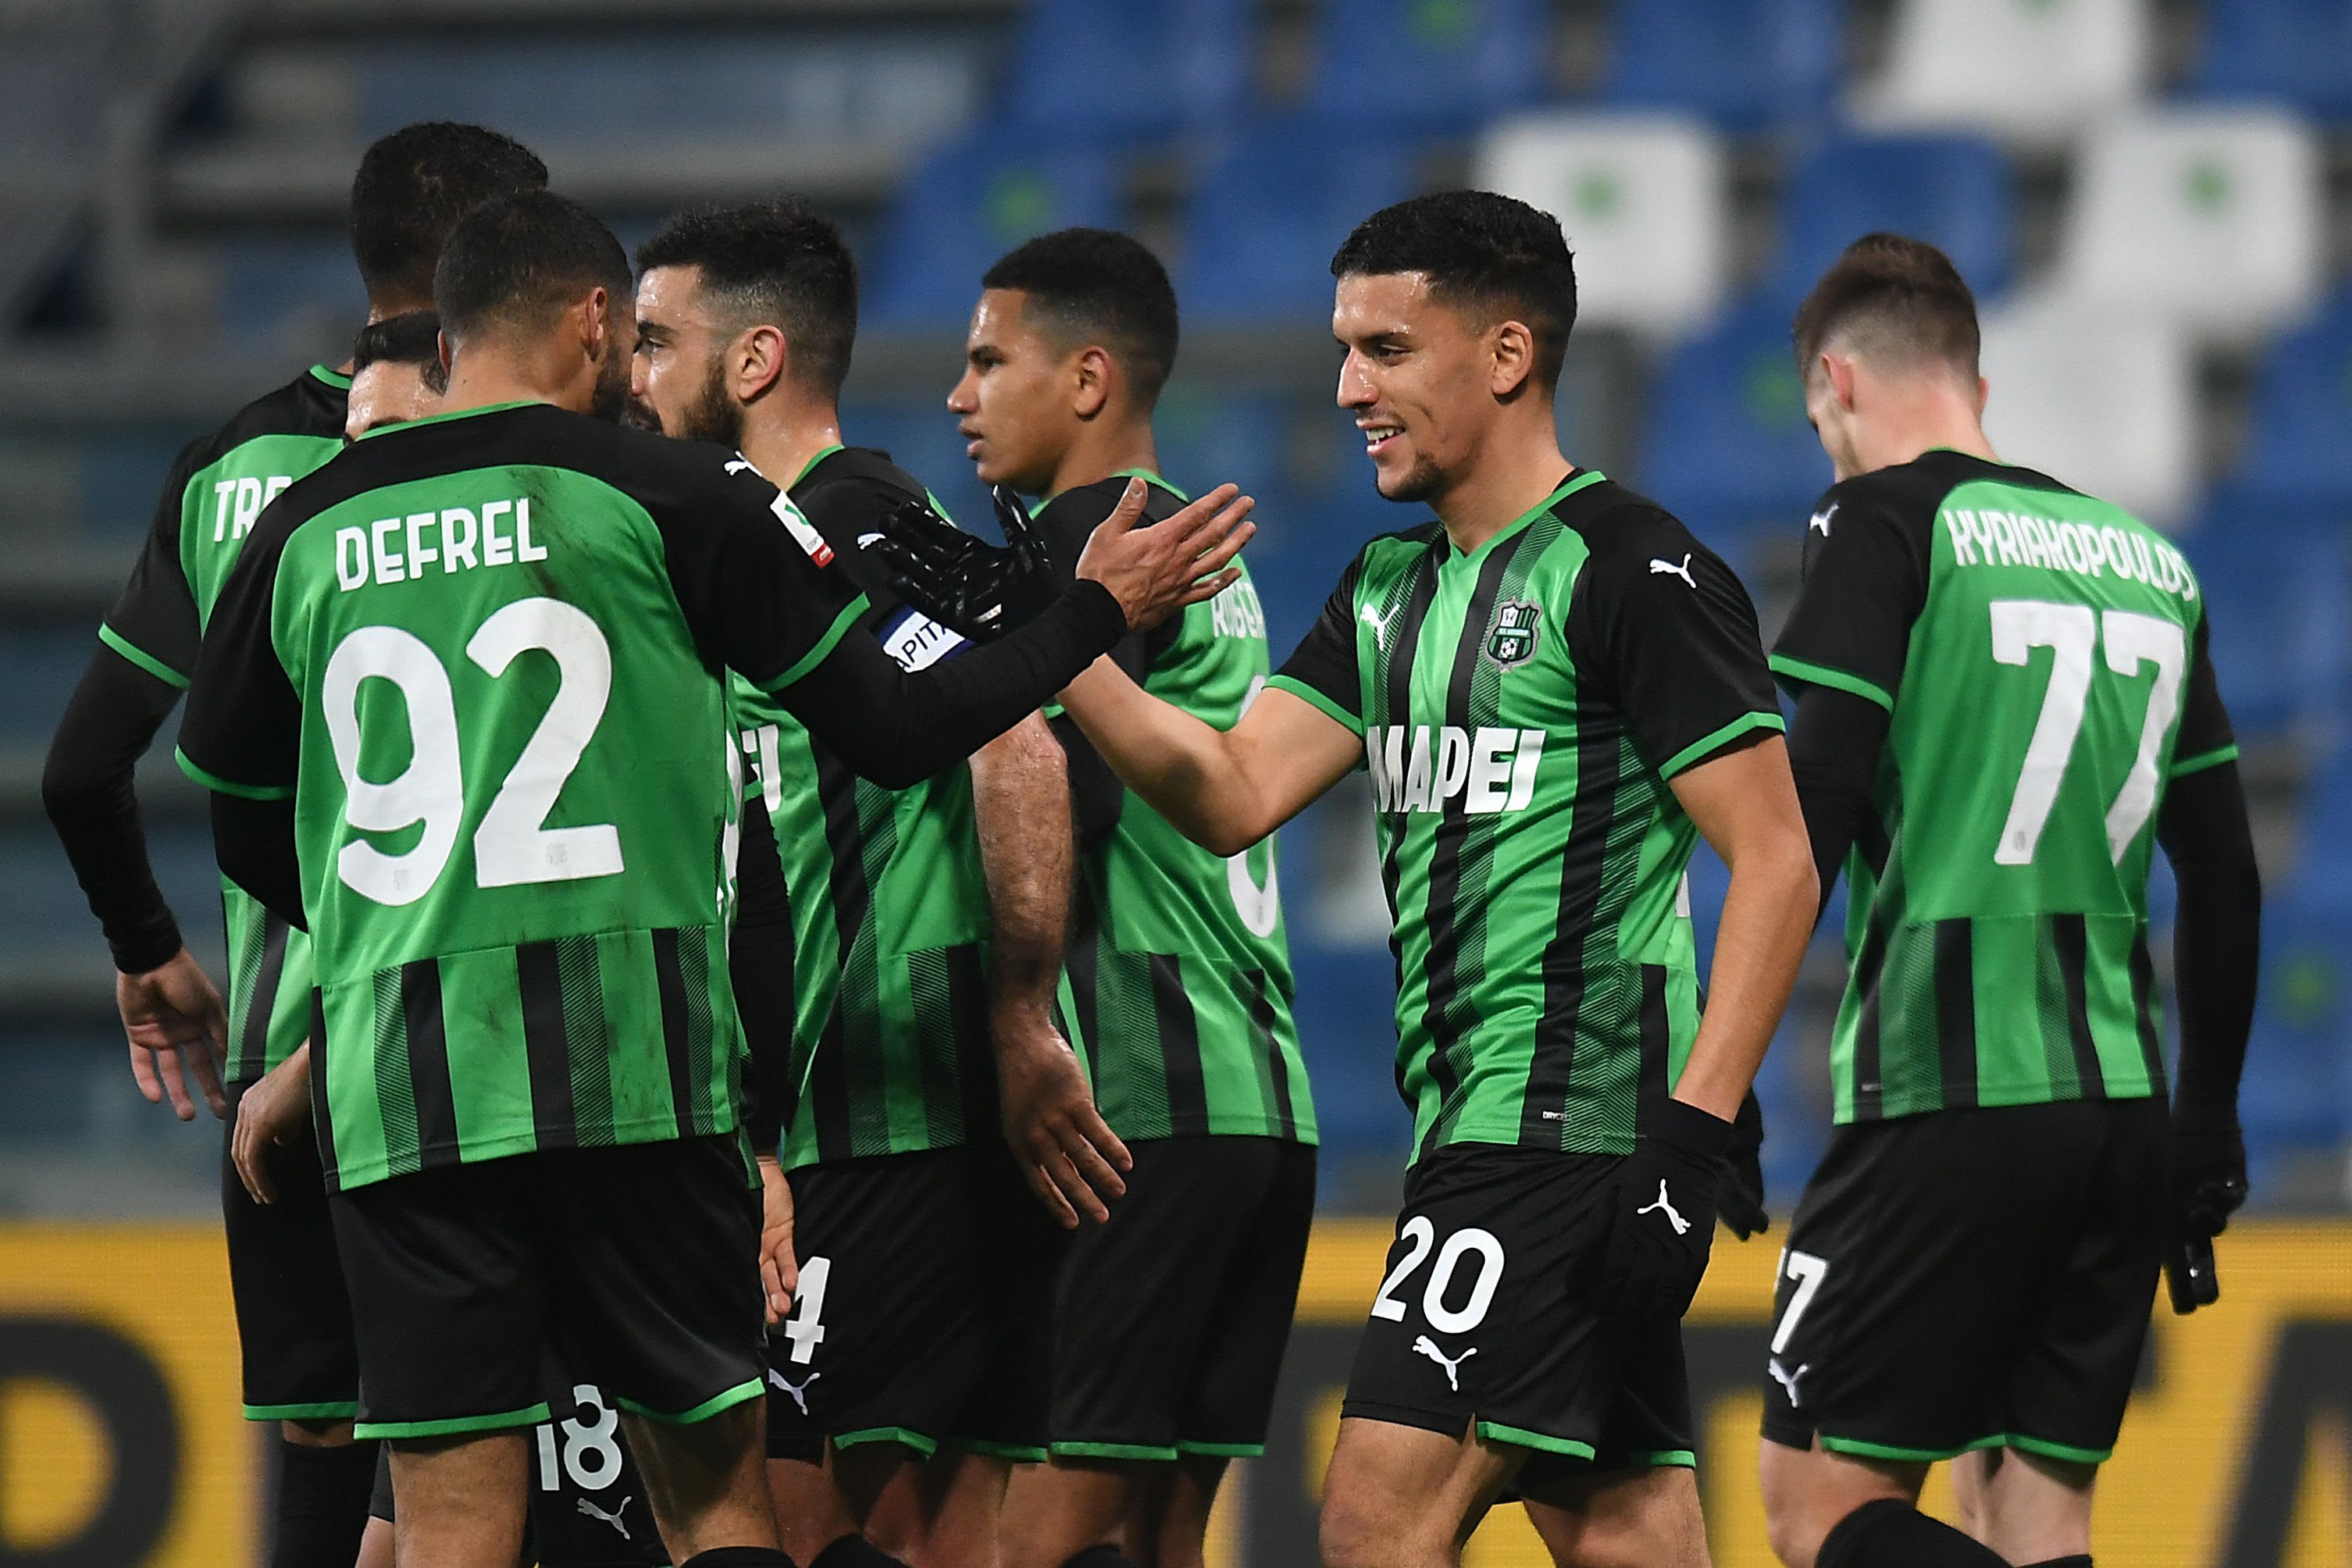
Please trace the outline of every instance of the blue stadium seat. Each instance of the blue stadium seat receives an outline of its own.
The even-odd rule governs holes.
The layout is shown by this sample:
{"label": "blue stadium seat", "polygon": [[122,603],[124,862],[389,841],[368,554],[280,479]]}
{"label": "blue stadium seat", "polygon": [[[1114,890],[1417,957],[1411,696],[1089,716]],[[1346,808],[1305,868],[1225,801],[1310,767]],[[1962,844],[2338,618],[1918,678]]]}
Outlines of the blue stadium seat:
{"label": "blue stadium seat", "polygon": [[938,397],[917,403],[859,404],[844,407],[842,427],[846,442],[884,450],[900,467],[923,482],[960,525],[993,537],[987,489],[980,484],[964,452],[965,442],[956,430],[956,416],[943,405],[950,383],[941,380]]}
{"label": "blue stadium seat", "polygon": [[2249,507],[2264,502],[2294,505],[2334,503],[2352,514],[2352,290],[2347,290],[2315,322],[2281,339],[2265,355],[2258,374],[2249,438],[2228,486],[2234,499]]}
{"label": "blue stadium seat", "polygon": [[1313,94],[1315,107],[1355,123],[1402,123],[1426,128],[1463,128],[1505,109],[1524,105],[1544,96],[1548,63],[1553,57],[1548,5],[1538,0],[1328,0],[1319,31],[1318,68]]}
{"label": "blue stadium seat", "polygon": [[1802,392],[1789,346],[1790,309],[1777,294],[1753,296],[1707,331],[1671,353],[1649,393],[1649,409],[1635,485],[1672,510],[1717,551],[1735,558],[1759,531],[1801,535],[1810,506],[1831,481],[1831,468],[1805,418]]}
{"label": "blue stadium seat", "polygon": [[1920,136],[1829,140],[1800,159],[1790,178],[1780,219],[1779,284],[1790,297],[1801,297],[1852,240],[1885,229],[1932,242],[1948,253],[1980,299],[1996,296],[2008,286],[2015,252],[2014,204],[2009,160],[1990,143],[1965,136]]}
{"label": "blue stadium seat", "polygon": [[1371,212],[1413,194],[1412,155],[1409,143],[1350,121],[1302,117],[1265,121],[1212,153],[1196,180],[1186,220],[1184,255],[1176,283],[1187,321],[1328,321],[1331,307],[1330,257],[1357,223]]}
{"label": "blue stadium seat", "polygon": [[15,745],[44,745],[61,717],[73,689],[98,647],[94,624],[76,617],[71,622],[45,620],[0,626],[0,689],[10,692],[9,701],[0,705],[0,740]]}
{"label": "blue stadium seat", "polygon": [[1010,122],[1054,128],[1069,134],[1160,135],[1234,113],[1249,98],[1254,51],[1252,0],[1038,0],[1020,29],[1003,112]]}
{"label": "blue stadium seat", "polygon": [[865,315],[872,324],[938,326],[968,319],[985,268],[1007,249],[1038,234],[1071,226],[1117,226],[1122,216],[1115,159],[1102,148],[1011,132],[987,132],[944,148],[923,162],[901,188],[884,228]]}
{"label": "blue stadium seat", "polygon": [[1843,0],[1619,0],[1603,98],[1617,104],[1684,108],[1736,129],[1824,119],[1834,111],[1844,53]]}
{"label": "blue stadium seat", "polygon": [[2352,0],[2206,0],[2200,66],[2192,84],[2200,96],[2287,99],[2315,114],[2339,121],[2352,120]]}
{"label": "blue stadium seat", "polygon": [[2267,900],[2263,919],[2263,979],[2238,1108],[2259,1182],[2266,1165],[2294,1151],[2333,1148],[2352,1132],[2352,1056],[2344,1044],[2352,1035],[2352,910],[2338,895],[2324,901],[2292,895]]}
{"label": "blue stadium seat", "polygon": [[2265,502],[2242,503],[2224,493],[2212,500],[2205,524],[2181,541],[2204,592],[2210,628],[2210,649],[2225,701],[2241,733],[2256,735],[2321,724],[2345,712],[2352,667],[2352,511],[2290,510]]}

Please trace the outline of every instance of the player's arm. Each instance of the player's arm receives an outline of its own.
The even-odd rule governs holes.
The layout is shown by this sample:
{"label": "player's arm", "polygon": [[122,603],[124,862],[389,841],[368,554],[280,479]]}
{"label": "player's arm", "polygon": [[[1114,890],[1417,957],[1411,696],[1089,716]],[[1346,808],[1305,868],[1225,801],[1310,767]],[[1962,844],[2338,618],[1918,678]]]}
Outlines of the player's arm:
{"label": "player's arm", "polygon": [[1100,1117],[1076,1057],[1052,1020],[1053,1002],[1066,946],[1068,909],[1075,871],[1072,798],[1066,754],[1041,715],[1033,714],[973,755],[971,768],[979,845],[991,913],[990,1014],[1005,1135],[1040,1201],[1065,1226],[1108,1218],[1108,1200],[1123,1194],[1131,1156]]}
{"label": "player's arm", "polygon": [[759,1262],[767,1321],[772,1326],[787,1314],[798,1282],[790,1188],[777,1159],[777,1146],[797,1088],[790,1077],[791,1052],[796,1013],[793,942],[787,888],[764,799],[756,790],[743,803],[738,851],[735,922],[729,943],[730,976],[751,1060],[743,1120],[761,1178],[762,1216]]}
{"label": "player's arm", "polygon": [[1795,681],[1796,704],[1788,739],[1790,764],[1812,855],[1819,891],[1813,920],[1816,924],[1853,847],[1871,827],[1875,811],[1874,791],[1879,761],[1892,721],[1891,712],[1867,698],[1836,688]]}

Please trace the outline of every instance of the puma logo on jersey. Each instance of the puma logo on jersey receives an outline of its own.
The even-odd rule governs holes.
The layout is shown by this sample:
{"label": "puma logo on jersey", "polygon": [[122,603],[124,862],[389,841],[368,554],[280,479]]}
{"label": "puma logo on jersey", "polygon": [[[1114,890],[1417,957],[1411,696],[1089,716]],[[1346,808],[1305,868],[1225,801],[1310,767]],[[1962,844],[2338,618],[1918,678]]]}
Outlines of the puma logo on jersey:
{"label": "puma logo on jersey", "polygon": [[1385,651],[1385,640],[1388,626],[1398,612],[1393,607],[1385,615],[1377,614],[1371,606],[1368,605],[1360,609],[1360,618],[1373,631],[1376,647]]}
{"label": "puma logo on jersey", "polygon": [[728,476],[732,477],[746,472],[757,472],[756,466],[749,460],[739,456],[727,461],[724,466],[724,471]]}
{"label": "puma logo on jersey", "polygon": [[1799,1393],[1799,1382],[1810,1370],[1810,1363],[1801,1364],[1793,1372],[1786,1371],[1779,1358],[1773,1357],[1768,1363],[1768,1373],[1784,1387],[1791,1407],[1801,1406],[1801,1402]]}
{"label": "puma logo on jersey", "polygon": [[1669,574],[1680,576],[1695,592],[1696,587],[1696,582],[1691,571],[1692,553],[1687,552],[1679,565],[1668,562],[1663,559],[1654,558],[1649,562],[1649,570],[1652,574]]}
{"label": "puma logo on jersey", "polygon": [[1543,730],[1493,727],[1371,726],[1366,731],[1365,744],[1377,810],[1391,812],[1443,812],[1458,798],[1465,815],[1490,815],[1524,810],[1531,801],[1547,735]]}
{"label": "puma logo on jersey", "polygon": [[1818,531],[1825,538],[1830,536],[1832,521],[1841,503],[1832,502],[1825,509],[1812,514],[1809,521],[1809,531]]}
{"label": "puma logo on jersey", "polygon": [[1661,1178],[1656,1201],[1635,1211],[1636,1216],[1662,1211],[1678,1237],[1686,1234],[1691,1225],[1673,1205],[1669,1198],[1666,1181]]}
{"label": "puma logo on jersey", "polygon": [[623,1498],[615,1510],[609,1513],[586,1498],[576,1499],[576,1510],[581,1515],[597,1520],[608,1525],[617,1531],[624,1540],[634,1540],[633,1536],[622,1517],[630,1502],[634,1500],[633,1495]]}
{"label": "puma logo on jersey", "polygon": [[1465,1349],[1459,1357],[1448,1358],[1426,1335],[1417,1336],[1412,1348],[1414,1352],[1423,1355],[1439,1364],[1445,1373],[1451,1390],[1459,1392],[1458,1371],[1462,1363],[1478,1352],[1475,1346]]}
{"label": "puma logo on jersey", "polygon": [[793,1384],[777,1370],[771,1368],[767,1374],[769,1382],[776,1388],[787,1394],[804,1416],[810,1414],[806,1395],[807,1389],[823,1375],[820,1372],[814,1372],[798,1384]]}

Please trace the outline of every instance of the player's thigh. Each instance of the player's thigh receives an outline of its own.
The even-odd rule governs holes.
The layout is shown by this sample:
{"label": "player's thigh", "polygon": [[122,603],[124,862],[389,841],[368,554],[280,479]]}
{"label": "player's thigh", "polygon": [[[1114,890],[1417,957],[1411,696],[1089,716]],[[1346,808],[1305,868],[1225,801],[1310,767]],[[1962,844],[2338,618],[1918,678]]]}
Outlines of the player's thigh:
{"label": "player's thigh", "polygon": [[1687,1467],[1656,1467],[1594,1471],[1538,1498],[1523,1469],[1519,1486],[1528,1515],[1555,1561],[1564,1568],[1706,1568],[1708,1562],[1706,1531],[1695,1471]]}
{"label": "player's thigh", "polygon": [[1982,1456],[1976,1509],[1970,1521],[1971,1533],[2010,1563],[2042,1563],[2089,1552],[2091,1523],[2097,1468],[2021,1451],[1999,1451]]}
{"label": "player's thigh", "polygon": [[386,1179],[334,1194],[330,1203],[338,1249],[350,1297],[362,1385],[358,1436],[403,1439],[530,1426],[548,1417],[541,1373],[549,1289],[535,1233],[540,1216],[517,1160],[435,1169]]}
{"label": "player's thigh", "polygon": [[[817,1163],[792,1171],[799,1282],[793,1310],[768,1336],[768,1442],[771,1458],[814,1464],[831,1443],[843,1455],[836,1469],[888,1469],[899,1457],[928,1457],[946,1439],[986,1362],[990,1258],[962,1150],[950,1149]],[[882,1458],[865,1457],[859,1449],[887,1447]]]}
{"label": "player's thigh", "polygon": [[1792,1449],[1823,1448],[1898,1463],[1946,1458],[1994,1440],[2008,1429],[2007,1394],[2040,1303],[2059,1273],[2074,1224],[2072,1197],[2087,1161],[2053,1112],[2074,1108],[2040,1106],[1945,1111],[1839,1129],[1800,1204],[1782,1258],[1766,1364],[1764,1436]]}
{"label": "player's thigh", "polygon": [[553,1287],[550,1306],[556,1349],[573,1377],[594,1384],[617,1410],[675,1426],[691,1426],[761,1395],[765,1310],[756,1266],[760,1208],[740,1140],[732,1134],[528,1155],[542,1215],[541,1255]]}
{"label": "player's thigh", "polygon": [[245,1085],[232,1086],[221,1168],[222,1207],[232,1290],[242,1353],[243,1400],[247,1419],[308,1422],[348,1420],[357,1414],[359,1376],[350,1301],[337,1254],[331,1210],[315,1142],[306,1135],[268,1152],[278,1199],[270,1205],[256,1204],[236,1172],[227,1152]]}
{"label": "player's thigh", "polygon": [[1525,1450],[1480,1437],[1467,1429],[1454,1437],[1420,1426],[1356,1416],[1343,1416],[1326,1478],[1319,1531],[1324,1560],[1328,1568],[1387,1568],[1449,1561],[1525,1459]]}
{"label": "player's thigh", "polygon": [[1837,1523],[1856,1509],[1885,1498],[1916,1503],[1929,1470],[1927,1462],[1868,1459],[1813,1447],[1795,1448],[1767,1437],[1759,1446],[1758,1475],[1769,1539],[1776,1556],[1789,1568],[1811,1568],[1822,1543]]}
{"label": "player's thigh", "polygon": [[1002,1532],[1004,1568],[1056,1568],[1083,1549],[1117,1543],[1125,1537],[1139,1495],[1152,1487],[1151,1472],[1162,1467],[1142,1462],[1062,1458],[1050,1463],[1016,1466],[1004,1493]]}
{"label": "player's thigh", "polygon": [[530,1463],[532,1538],[541,1568],[636,1568],[667,1562],[652,1512],[647,1489],[622,1432],[620,1413],[593,1384],[560,1379],[550,1398],[556,1418],[532,1430]]}
{"label": "player's thigh", "polygon": [[2114,1448],[2145,1348],[2168,1225],[2169,1117],[2163,1101],[2140,1099],[2045,1108],[2066,1125],[2071,1142],[2096,1149],[2074,1193],[2058,1242],[2063,1251],[2040,1290],[2005,1388],[2004,1432],[2011,1445],[2063,1467],[2091,1467],[2104,1461]]}

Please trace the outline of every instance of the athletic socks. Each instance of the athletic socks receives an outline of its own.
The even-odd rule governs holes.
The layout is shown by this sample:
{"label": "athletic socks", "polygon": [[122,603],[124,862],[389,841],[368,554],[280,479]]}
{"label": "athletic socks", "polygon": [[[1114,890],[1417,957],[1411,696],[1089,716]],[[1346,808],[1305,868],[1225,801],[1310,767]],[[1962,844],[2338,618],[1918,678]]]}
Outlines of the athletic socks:
{"label": "athletic socks", "polygon": [[349,1568],[356,1557],[368,1513],[377,1467],[378,1445],[372,1441],[331,1447],[305,1446],[289,1442],[279,1435],[280,1468],[271,1568]]}
{"label": "athletic socks", "polygon": [[731,1546],[712,1549],[697,1554],[682,1564],[680,1568],[796,1568],[790,1556],[779,1549],[750,1546]]}
{"label": "athletic socks", "polygon": [[1816,1558],[1817,1568],[2008,1568],[2003,1559],[1959,1531],[1933,1519],[1897,1499],[1879,1499],[1858,1508],[1840,1521],[1824,1540]]}
{"label": "athletic socks", "polygon": [[818,1553],[809,1568],[908,1568],[904,1563],[876,1546],[860,1534],[851,1533],[838,1538]]}
{"label": "athletic socks", "polygon": [[1135,1564],[1114,1545],[1101,1544],[1083,1550],[1067,1559],[1062,1568],[1138,1568]]}

